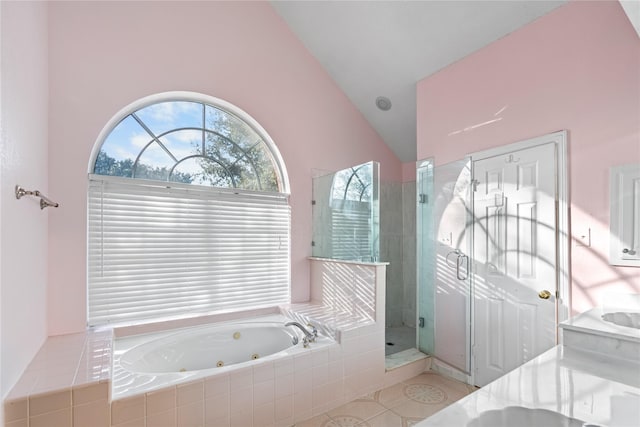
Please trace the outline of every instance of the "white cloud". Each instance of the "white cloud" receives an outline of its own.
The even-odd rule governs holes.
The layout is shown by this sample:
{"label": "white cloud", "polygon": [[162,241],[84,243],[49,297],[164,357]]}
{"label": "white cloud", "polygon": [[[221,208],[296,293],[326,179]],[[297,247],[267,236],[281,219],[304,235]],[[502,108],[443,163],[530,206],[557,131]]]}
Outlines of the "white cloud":
{"label": "white cloud", "polygon": [[182,130],[182,131],[171,133],[171,137],[179,141],[189,143],[193,141],[197,141],[198,142],[202,140],[202,132],[197,130]]}
{"label": "white cloud", "polygon": [[142,150],[149,142],[151,139],[149,135],[145,133],[133,133],[125,140],[129,143],[121,144],[113,144],[111,148],[111,154],[109,154],[119,160],[126,159],[135,160]]}
{"label": "white cloud", "polygon": [[174,110],[174,103],[170,102],[155,104],[144,109],[145,114],[147,114],[153,119],[169,123],[173,123],[175,115]]}
{"label": "white cloud", "polygon": [[175,124],[176,119],[182,114],[196,115],[200,114],[200,105],[192,102],[164,102],[162,103],[154,104],[145,108],[139,112],[140,117],[145,118],[149,118],[170,125]]}
{"label": "white cloud", "polygon": [[161,138],[161,142],[166,146],[177,159],[181,159],[196,154],[200,154],[199,146],[200,148],[201,133],[197,131],[182,131],[178,132],[172,133]]}
{"label": "white cloud", "polygon": [[135,160],[140,150],[134,152],[129,147],[114,146],[109,154],[111,156],[118,160],[122,160],[127,159]]}
{"label": "white cloud", "polygon": [[133,134],[129,139],[130,143],[132,147],[136,147],[140,149],[144,148],[151,140],[152,139],[149,134],[145,132],[146,133],[141,133]]}

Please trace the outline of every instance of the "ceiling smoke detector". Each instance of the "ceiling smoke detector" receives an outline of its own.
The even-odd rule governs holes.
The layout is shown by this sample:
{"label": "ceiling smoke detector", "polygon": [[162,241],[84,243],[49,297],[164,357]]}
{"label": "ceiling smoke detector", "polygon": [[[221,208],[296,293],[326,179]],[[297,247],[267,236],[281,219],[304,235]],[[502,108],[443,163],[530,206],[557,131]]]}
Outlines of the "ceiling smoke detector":
{"label": "ceiling smoke detector", "polygon": [[376,105],[379,109],[383,111],[387,111],[391,109],[392,104],[389,98],[382,96],[378,96],[375,101]]}

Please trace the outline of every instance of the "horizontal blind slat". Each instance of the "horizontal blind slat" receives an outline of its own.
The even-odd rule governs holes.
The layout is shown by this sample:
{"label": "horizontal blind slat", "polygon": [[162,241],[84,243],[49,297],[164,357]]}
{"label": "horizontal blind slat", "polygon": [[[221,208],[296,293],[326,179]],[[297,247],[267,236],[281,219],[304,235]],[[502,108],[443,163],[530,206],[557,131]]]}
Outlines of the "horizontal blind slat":
{"label": "horizontal blind slat", "polygon": [[140,321],[150,318],[280,304],[289,302],[290,262],[290,209],[285,195],[276,195],[169,188],[108,178],[100,179],[92,178],[89,183],[88,201],[88,299],[90,324],[125,321]]}

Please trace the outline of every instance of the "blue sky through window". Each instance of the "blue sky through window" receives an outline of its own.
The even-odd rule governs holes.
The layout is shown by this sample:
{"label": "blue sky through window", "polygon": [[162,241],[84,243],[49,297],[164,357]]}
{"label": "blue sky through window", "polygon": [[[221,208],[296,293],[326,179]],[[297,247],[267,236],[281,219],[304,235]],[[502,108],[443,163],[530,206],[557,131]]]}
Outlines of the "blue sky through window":
{"label": "blue sky through window", "polygon": [[159,103],[148,106],[139,110],[135,113],[150,129],[155,135],[159,135],[171,130],[178,128],[186,127],[203,128],[203,113],[202,115],[203,104],[192,102],[171,101]]}
{"label": "blue sky through window", "polygon": [[241,188],[278,191],[276,168],[267,146],[256,131],[236,116],[213,106],[196,102],[180,101],[170,101],[150,105],[134,112],[118,123],[104,141],[95,166],[96,173],[107,175],[124,176],[138,178],[186,182],[195,184],[225,187],[237,186]]}

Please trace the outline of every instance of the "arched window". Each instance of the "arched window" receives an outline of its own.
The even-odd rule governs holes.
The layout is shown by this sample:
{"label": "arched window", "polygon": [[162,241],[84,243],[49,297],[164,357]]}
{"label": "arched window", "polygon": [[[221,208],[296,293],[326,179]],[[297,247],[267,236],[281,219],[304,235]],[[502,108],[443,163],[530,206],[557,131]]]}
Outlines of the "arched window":
{"label": "arched window", "polygon": [[243,111],[224,101],[198,94],[181,92],[156,95],[139,101],[118,113],[105,127],[94,148],[89,170],[88,213],[88,321],[91,325],[115,322],[140,322],[163,318],[269,306],[289,302],[289,264],[290,216],[286,170],[276,146],[262,127]]}
{"label": "arched window", "polygon": [[372,181],[372,163],[367,163],[342,170],[336,173],[332,185],[332,201],[343,201],[348,200],[362,202],[369,202],[373,188]]}

